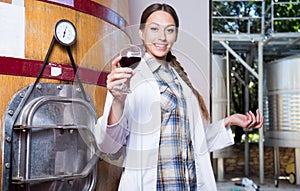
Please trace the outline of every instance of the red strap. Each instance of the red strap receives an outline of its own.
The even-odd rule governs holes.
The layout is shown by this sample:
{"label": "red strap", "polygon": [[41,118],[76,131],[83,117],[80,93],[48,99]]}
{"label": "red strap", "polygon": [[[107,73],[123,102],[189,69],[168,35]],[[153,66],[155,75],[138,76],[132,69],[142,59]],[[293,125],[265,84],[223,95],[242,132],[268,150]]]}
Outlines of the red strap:
{"label": "red strap", "polygon": [[[9,75],[21,76],[32,77],[37,77],[43,63],[42,61],[24,59],[0,56],[0,74]],[[54,79],[68,81],[73,81],[76,79],[71,65],[54,63],[48,63],[41,78],[45,78]],[[108,74],[107,72],[93,70],[91,69],[78,67],[78,73],[82,82],[84,83],[96,85],[101,86],[106,86],[106,78]],[[61,68],[61,74],[57,76],[51,75],[51,67],[56,67]]]}

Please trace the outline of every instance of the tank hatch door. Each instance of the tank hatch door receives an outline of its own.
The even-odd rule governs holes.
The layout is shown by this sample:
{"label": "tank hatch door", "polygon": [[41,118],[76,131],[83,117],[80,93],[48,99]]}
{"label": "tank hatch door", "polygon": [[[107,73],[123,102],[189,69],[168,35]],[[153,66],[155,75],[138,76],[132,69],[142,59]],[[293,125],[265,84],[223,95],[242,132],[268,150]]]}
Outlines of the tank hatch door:
{"label": "tank hatch door", "polygon": [[[72,85],[66,85],[46,83],[40,83],[30,92],[30,85],[16,93],[8,106],[5,116],[5,136],[4,151],[3,180],[2,191],[9,191],[25,190],[36,191],[90,191],[94,190],[97,178],[97,163],[99,159],[99,152],[92,133],[97,119],[97,115],[93,104],[83,96],[80,88]],[[19,110],[18,115],[14,120],[14,112]],[[27,96],[26,103],[22,103],[22,99]],[[25,95],[28,91],[32,95]]]}

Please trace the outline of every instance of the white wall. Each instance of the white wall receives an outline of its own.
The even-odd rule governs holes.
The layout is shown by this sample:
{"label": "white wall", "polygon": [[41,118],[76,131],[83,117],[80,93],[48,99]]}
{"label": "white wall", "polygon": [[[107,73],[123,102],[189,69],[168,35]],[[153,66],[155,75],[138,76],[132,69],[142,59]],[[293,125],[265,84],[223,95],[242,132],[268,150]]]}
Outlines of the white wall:
{"label": "white wall", "polygon": [[[200,91],[206,102],[209,108],[210,74],[210,54],[209,50],[210,45],[209,24],[210,15],[209,10],[209,0],[188,0],[190,1],[178,0],[157,1],[149,0],[129,0],[130,22],[134,30],[138,30],[137,24],[139,24],[141,13],[149,5],[156,2],[161,3],[169,3],[176,11],[179,18],[179,36],[177,42],[173,48],[173,52],[186,70],[194,86]],[[133,43],[141,43],[137,34],[133,34]]]}
{"label": "white wall", "polygon": [[24,58],[25,42],[25,9],[22,5],[18,4],[14,5],[15,4],[1,3],[0,4],[0,56],[4,56]]}

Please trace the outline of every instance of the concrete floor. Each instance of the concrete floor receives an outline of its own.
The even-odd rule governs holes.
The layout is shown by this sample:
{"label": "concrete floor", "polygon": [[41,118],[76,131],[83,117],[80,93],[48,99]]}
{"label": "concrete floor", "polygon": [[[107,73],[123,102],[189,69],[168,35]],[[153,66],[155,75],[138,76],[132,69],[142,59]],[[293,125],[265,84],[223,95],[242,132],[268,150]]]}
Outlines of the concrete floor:
{"label": "concrete floor", "polygon": [[[278,185],[278,187],[275,186],[275,180],[273,179],[266,179],[264,180],[264,184],[259,184],[259,179],[257,178],[253,178],[249,177],[249,179],[253,180],[253,182],[257,185],[259,185],[259,191],[300,191],[300,185],[290,184],[288,180],[279,180]],[[232,178],[226,178],[226,180],[217,182],[218,191],[246,191],[246,189],[244,187],[235,185],[235,183],[241,183],[243,177],[236,177]]]}

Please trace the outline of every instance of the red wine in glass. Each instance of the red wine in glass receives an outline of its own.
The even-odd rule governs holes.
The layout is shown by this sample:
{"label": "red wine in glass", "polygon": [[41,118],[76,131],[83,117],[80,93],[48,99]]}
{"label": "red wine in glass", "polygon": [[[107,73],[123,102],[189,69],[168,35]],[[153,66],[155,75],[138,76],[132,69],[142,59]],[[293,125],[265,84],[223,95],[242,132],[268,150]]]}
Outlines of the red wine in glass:
{"label": "red wine in glass", "polygon": [[[123,67],[129,67],[133,69],[136,67],[141,60],[141,56],[142,56],[141,50],[138,46],[130,44],[128,45],[120,51],[121,59],[119,62],[120,66]],[[131,92],[131,90],[127,87],[125,83],[121,83],[123,84],[114,87],[114,89],[124,94],[132,93]]]}
{"label": "red wine in glass", "polygon": [[141,57],[135,57],[137,56],[129,57],[123,56],[125,57],[122,57],[119,63],[120,63],[121,67],[130,67],[134,69],[138,64],[141,60]]}

